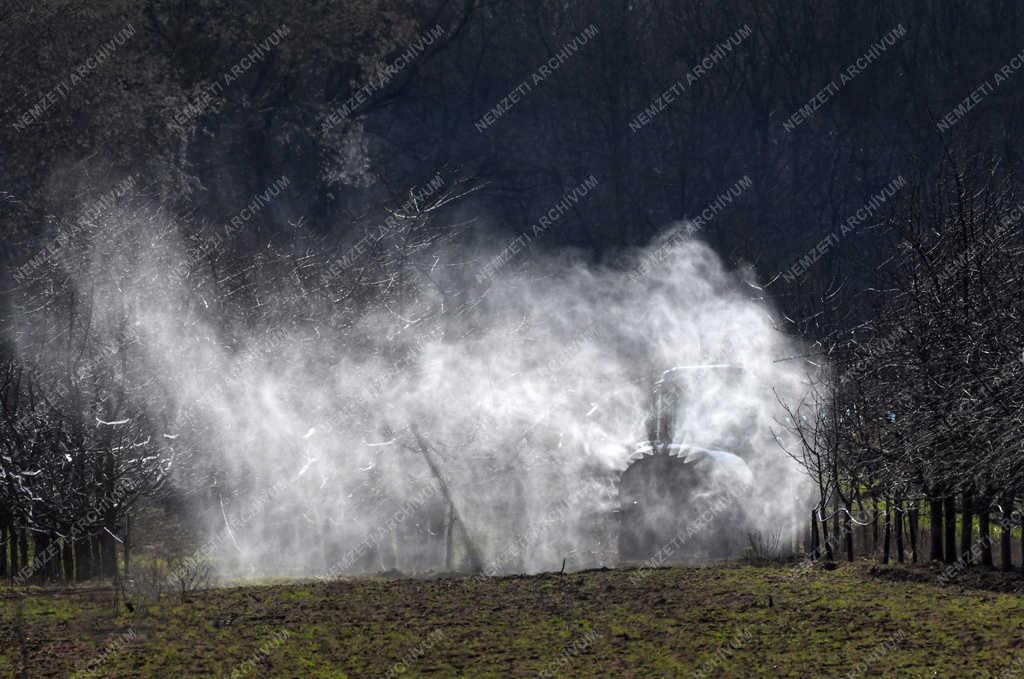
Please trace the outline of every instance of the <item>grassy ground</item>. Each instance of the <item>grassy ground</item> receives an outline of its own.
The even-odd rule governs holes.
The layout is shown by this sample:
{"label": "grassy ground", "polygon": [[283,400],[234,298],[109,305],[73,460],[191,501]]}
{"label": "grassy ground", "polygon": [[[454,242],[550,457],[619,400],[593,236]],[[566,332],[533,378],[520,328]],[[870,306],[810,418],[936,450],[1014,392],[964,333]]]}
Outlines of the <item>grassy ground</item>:
{"label": "grassy ground", "polygon": [[[644,571],[609,571],[488,579],[393,580],[373,579],[228,588],[195,594],[187,604],[171,598],[114,615],[109,591],[6,591],[0,602],[0,677],[70,676],[102,657],[93,677],[168,677],[204,676],[299,677],[439,676],[720,676],[724,677],[779,676],[858,676],[969,677],[1024,676],[1024,599],[1018,594],[935,584],[935,573],[871,572],[865,564],[829,571],[771,567],[727,566]],[[703,665],[705,675],[691,674]]]}

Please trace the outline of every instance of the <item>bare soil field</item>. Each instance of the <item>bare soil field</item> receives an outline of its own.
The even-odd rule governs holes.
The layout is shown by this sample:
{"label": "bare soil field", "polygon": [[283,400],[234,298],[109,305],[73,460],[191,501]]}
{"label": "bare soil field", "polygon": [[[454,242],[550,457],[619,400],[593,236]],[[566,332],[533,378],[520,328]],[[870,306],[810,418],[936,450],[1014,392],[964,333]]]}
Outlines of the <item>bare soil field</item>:
{"label": "bare soil field", "polygon": [[884,569],[855,563],[832,570],[783,567],[726,566],[669,568],[645,571],[611,570],[501,578],[448,578],[425,580],[375,578],[230,587],[192,593],[184,603],[176,596],[114,608],[111,589],[3,590],[0,602],[0,677],[160,677],[284,677],[321,678],[390,676],[475,677],[580,676],[637,677],[801,677],[805,676],[996,677],[1024,676],[1024,600],[1017,591],[1020,577],[964,580],[940,586],[937,569]]}

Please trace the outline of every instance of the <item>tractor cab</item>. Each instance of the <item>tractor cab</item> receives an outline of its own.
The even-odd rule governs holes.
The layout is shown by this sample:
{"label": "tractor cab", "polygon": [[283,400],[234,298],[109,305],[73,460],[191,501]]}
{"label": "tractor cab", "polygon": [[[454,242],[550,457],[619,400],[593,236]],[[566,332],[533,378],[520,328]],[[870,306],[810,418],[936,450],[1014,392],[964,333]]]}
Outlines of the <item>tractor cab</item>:
{"label": "tractor cab", "polygon": [[682,366],[665,371],[654,386],[653,411],[646,426],[650,439],[637,443],[631,452],[629,464],[619,479],[619,529],[618,550],[620,563],[676,563],[732,557],[742,550],[747,526],[742,504],[743,489],[753,482],[753,475],[744,458],[745,450],[724,450],[704,445],[715,443],[691,425],[686,432],[677,418],[688,392],[701,384],[702,376],[730,380],[742,374],[742,367],[728,365]]}

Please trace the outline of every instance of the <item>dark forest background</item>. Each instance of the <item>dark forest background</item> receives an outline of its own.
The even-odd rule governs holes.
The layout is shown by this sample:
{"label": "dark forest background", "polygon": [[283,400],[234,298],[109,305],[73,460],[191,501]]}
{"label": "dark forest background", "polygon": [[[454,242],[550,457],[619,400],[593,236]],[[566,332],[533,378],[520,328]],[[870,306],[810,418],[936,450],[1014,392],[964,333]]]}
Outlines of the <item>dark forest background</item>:
{"label": "dark forest background", "polygon": [[[918,185],[937,179],[948,162],[965,171],[971,159],[1012,174],[1021,163],[1018,106],[1023,91],[1013,75],[947,133],[935,123],[1021,51],[1017,2],[957,3],[638,3],[459,2],[309,2],[287,7],[258,2],[3,3],[3,174],[6,265],[15,267],[30,256],[48,221],[82,197],[77,178],[87,174],[101,191],[125,176],[138,173],[147,192],[186,214],[218,223],[283,174],[297,185],[239,248],[261,248],[265,239],[288,237],[278,225],[303,215],[313,231],[334,239],[357,238],[360,221],[445,169],[485,185],[464,208],[482,235],[519,232],[592,173],[601,181],[600,189],[544,234],[545,246],[579,246],[599,257],[624,244],[644,244],[670,221],[696,215],[744,174],[754,181],[750,192],[706,227],[706,236],[727,260],[752,262],[763,280],[786,268],[899,174]],[[839,276],[854,282],[851,298],[893,252],[883,230],[867,223],[833,249],[803,285]],[[129,23],[137,34],[23,132],[12,124],[71,71]],[[173,116],[281,25],[291,32],[183,129],[172,129]],[[324,134],[321,123],[363,85],[380,81],[380,70],[436,24],[446,33],[362,104],[351,119]],[[745,24],[754,31],[650,123],[634,133],[628,122]],[[600,32],[486,131],[473,124],[592,23]],[[782,124],[888,32],[901,24],[907,33],[792,132]],[[773,292],[789,305],[797,290],[779,284]]]}

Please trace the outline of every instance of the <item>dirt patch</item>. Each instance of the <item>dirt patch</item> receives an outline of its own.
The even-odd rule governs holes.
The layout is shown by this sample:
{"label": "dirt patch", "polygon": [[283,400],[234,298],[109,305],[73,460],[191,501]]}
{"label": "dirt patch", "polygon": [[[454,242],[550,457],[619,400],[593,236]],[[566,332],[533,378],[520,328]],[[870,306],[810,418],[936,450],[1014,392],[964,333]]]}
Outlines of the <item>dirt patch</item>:
{"label": "dirt patch", "polygon": [[942,580],[946,568],[946,564],[928,564],[926,565],[893,565],[889,566],[875,565],[866,570],[869,575],[876,578],[898,582],[910,582],[929,583],[944,587],[956,587],[989,591],[1020,594],[1024,593],[1024,574],[1019,571],[1006,572],[973,565],[951,575]]}

